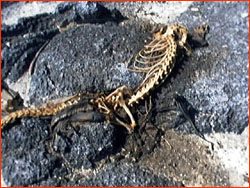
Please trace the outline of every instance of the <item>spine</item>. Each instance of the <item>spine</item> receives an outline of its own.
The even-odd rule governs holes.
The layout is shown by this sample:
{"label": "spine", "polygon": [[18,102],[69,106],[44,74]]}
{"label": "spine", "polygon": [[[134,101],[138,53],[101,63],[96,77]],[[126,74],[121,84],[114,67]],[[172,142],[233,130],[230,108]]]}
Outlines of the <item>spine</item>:
{"label": "spine", "polygon": [[32,108],[27,108],[13,112],[12,112],[7,115],[2,119],[1,120],[1,129],[3,129],[8,123],[13,122],[17,119],[25,117],[33,117],[48,116],[52,116],[57,114],[57,112],[62,110],[68,107],[78,103],[81,99],[81,98],[80,94],[79,94],[68,100],[54,105],[49,105],[44,107]]}
{"label": "spine", "polygon": [[170,46],[169,50],[166,51],[167,55],[163,57],[165,58],[160,65],[155,67],[147,73],[146,77],[142,83],[136,90],[134,94],[132,95],[128,101],[128,105],[132,107],[135,103],[139,103],[139,100],[143,100],[145,96],[149,94],[150,90],[154,89],[157,85],[159,85],[161,81],[164,77],[165,80],[171,72],[175,64],[175,61],[177,53],[177,45],[174,40],[170,37],[169,37],[166,39],[170,41]]}

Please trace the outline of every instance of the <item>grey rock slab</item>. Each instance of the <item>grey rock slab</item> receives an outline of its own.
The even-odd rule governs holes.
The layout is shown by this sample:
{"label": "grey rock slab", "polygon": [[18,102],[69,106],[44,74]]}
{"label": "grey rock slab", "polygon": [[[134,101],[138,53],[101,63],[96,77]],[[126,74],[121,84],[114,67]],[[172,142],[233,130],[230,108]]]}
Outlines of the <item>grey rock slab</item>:
{"label": "grey rock slab", "polygon": [[[97,166],[94,164],[119,151],[126,137],[126,136],[121,129],[105,123],[92,123],[79,125],[77,131],[73,130],[69,125],[65,124],[65,129],[61,128],[60,130],[53,140],[52,134],[50,128],[50,120],[40,120],[37,118],[23,118],[20,122],[16,122],[4,130],[1,135],[1,151],[2,175],[7,186],[26,186],[33,185],[42,186],[45,181],[47,185],[60,185],[64,186],[68,176],[74,171],[88,169],[93,170]],[[54,152],[51,151],[53,147]]]}
{"label": "grey rock slab", "polygon": [[[165,83],[158,94],[159,100],[156,102],[158,107],[169,105],[166,101],[172,93],[177,92],[186,98],[192,108],[198,111],[194,115],[196,125],[200,131],[204,133],[221,132],[232,132],[240,135],[248,125],[249,119],[249,99],[248,95],[249,67],[249,19],[243,15],[247,14],[249,5],[248,2],[194,2],[189,9],[170,22],[184,24],[188,28],[192,28],[203,23],[207,23],[209,27],[209,32],[207,36],[208,46],[194,50],[192,56],[176,65],[176,70]],[[193,132],[189,123],[184,118],[182,122],[177,117],[167,113],[170,126],[182,132],[189,133]],[[200,11],[192,11],[194,7]]]}
{"label": "grey rock slab", "polygon": [[27,186],[39,181],[46,179],[56,166],[57,165],[56,161],[57,159],[48,153],[46,146],[44,143],[49,134],[48,126],[49,122],[46,120],[22,119],[21,122],[15,124],[4,131],[2,131],[1,138],[1,156],[2,175],[7,186]]}
{"label": "grey rock slab", "polygon": [[[184,94],[199,112],[201,112],[197,119],[197,125],[200,125],[200,130],[209,129],[213,132],[233,132],[239,134],[248,126],[249,118],[249,96],[248,98],[249,82],[249,17],[242,17],[242,13],[249,13],[249,2],[207,2],[205,3],[196,3],[192,6],[197,7],[201,10],[200,17],[201,22],[207,22],[210,27],[210,31],[208,38],[209,46],[197,53],[202,53],[205,58],[200,63],[210,64],[211,67],[209,71],[199,73],[199,78],[190,87],[185,90]],[[190,16],[188,13],[182,16],[177,20],[185,20],[184,18],[188,15]],[[193,13],[190,18],[198,17],[197,13]]]}
{"label": "grey rock slab", "polygon": [[[66,27],[70,23],[103,23],[109,21],[117,22],[118,23],[125,18],[116,10],[111,11],[107,9],[103,6],[95,2],[66,2],[59,4],[55,11],[51,13],[38,14],[34,16],[27,17],[23,17],[19,18],[17,23],[11,25],[9,24],[7,25],[2,23],[1,32],[2,36],[1,45],[2,43],[1,64],[2,68],[1,75],[2,80],[7,78],[10,83],[16,82],[28,69],[36,54],[45,42],[49,40],[59,33],[59,29],[57,28]],[[27,7],[34,5],[32,3],[27,5]],[[20,3],[16,5],[20,5]]]}
{"label": "grey rock slab", "polygon": [[107,23],[101,25],[89,24],[68,30],[53,38],[37,60],[35,70],[31,80],[29,94],[31,103],[41,103],[45,97],[51,98],[56,97],[69,96],[81,92],[86,93],[105,92],[109,92],[120,86],[125,85],[135,88],[139,83],[141,76],[136,73],[131,72],[126,69],[126,64],[143,45],[147,35],[140,27],[133,25],[126,25],[122,26],[114,23]]}

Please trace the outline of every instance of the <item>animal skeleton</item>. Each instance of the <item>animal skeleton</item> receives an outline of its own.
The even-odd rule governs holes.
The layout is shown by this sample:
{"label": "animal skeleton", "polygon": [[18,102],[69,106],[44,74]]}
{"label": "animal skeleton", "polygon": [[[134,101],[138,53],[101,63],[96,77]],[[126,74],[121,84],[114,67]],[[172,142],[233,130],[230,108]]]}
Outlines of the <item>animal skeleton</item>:
{"label": "animal skeleton", "polygon": [[[182,26],[178,25],[173,25],[164,32],[163,28],[158,32],[154,36],[154,40],[143,48],[138,54],[135,58],[134,65],[133,63],[134,69],[127,69],[131,71],[146,73],[146,75],[144,79],[138,88],[133,92],[130,88],[126,86],[122,86],[105,98],[99,98],[93,101],[92,102],[98,105],[99,109],[108,115],[110,111],[116,111],[117,107],[122,107],[126,112],[130,119],[130,124],[125,123],[121,121],[116,117],[114,117],[115,121],[127,128],[129,132],[132,132],[136,124],[133,116],[130,111],[129,107],[132,107],[135,103],[139,103],[139,100],[143,100],[146,95],[158,85],[162,79],[168,77],[172,70],[176,62],[176,58],[178,54],[179,50],[184,49],[190,55],[190,50],[187,41],[187,37],[188,33],[186,29]],[[124,98],[124,94],[128,95]],[[112,109],[108,108],[109,105]],[[144,67],[139,67],[142,65]]]}
{"label": "animal skeleton", "polygon": [[[127,68],[131,71],[145,73],[146,75],[139,87],[133,91],[129,86],[122,86],[118,88],[113,92],[106,96],[95,97],[89,100],[89,104],[91,104],[97,108],[99,112],[106,115],[106,120],[109,122],[121,125],[127,128],[129,132],[132,132],[136,124],[134,117],[130,109],[147,95],[164,79],[166,79],[171,72],[176,62],[176,58],[181,50],[190,55],[190,49],[187,41],[188,33],[184,27],[179,25],[173,25],[166,29],[164,27],[158,32],[154,34],[154,39],[139,52],[135,58],[132,69]],[[36,108],[29,108],[13,112],[5,116],[1,121],[1,130],[10,122],[14,121],[19,118],[26,117],[53,116],[64,109],[79,103],[84,97],[81,93],[65,99],[60,103],[52,104]],[[121,119],[119,115],[123,110],[129,118],[130,122],[128,123]]]}

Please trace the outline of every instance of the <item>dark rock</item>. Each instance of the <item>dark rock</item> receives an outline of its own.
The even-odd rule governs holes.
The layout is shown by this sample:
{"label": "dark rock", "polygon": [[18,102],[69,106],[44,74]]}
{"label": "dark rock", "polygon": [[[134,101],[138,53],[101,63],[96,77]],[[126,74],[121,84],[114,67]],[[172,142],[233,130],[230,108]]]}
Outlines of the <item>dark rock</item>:
{"label": "dark rock", "polygon": [[78,2],[64,2],[58,5],[55,11],[56,14],[61,14],[66,12],[67,11],[72,10],[71,13],[66,20],[67,20],[68,23],[73,22],[73,21],[77,23],[102,23],[108,21],[114,21],[119,22],[125,19],[116,9],[112,10],[109,10],[100,4],[96,2],[88,1],[80,1]]}
{"label": "dark rock", "polygon": [[[55,35],[59,33],[57,26],[67,26],[70,22],[85,23],[103,23],[108,21],[112,21],[119,22],[125,19],[121,15],[117,10],[111,11],[102,6],[97,3],[93,2],[67,2],[65,3],[59,4],[57,10],[54,12],[58,14],[49,14],[45,13],[30,17],[20,18],[17,24],[11,25],[2,25],[1,30],[1,36],[2,34],[1,42],[2,46],[1,61],[2,72],[1,70],[1,80],[8,78],[11,83],[12,83],[18,80],[24,73],[28,68],[35,55],[45,42],[51,40]],[[8,42],[12,46],[6,45]]]}
{"label": "dark rock", "polygon": [[[7,37],[15,37],[19,35],[23,35],[29,33],[35,33],[50,29],[55,29],[55,20],[53,20],[53,15],[45,13],[43,14],[39,14],[35,16],[22,18],[19,19],[17,24],[9,25],[2,25],[1,29],[1,33],[4,38]],[[56,21],[61,20],[58,17]]]}
{"label": "dark rock", "polygon": [[66,134],[62,133],[58,134],[53,145],[55,152],[61,153],[65,160],[67,160],[71,167],[75,169],[87,169],[95,167],[94,163],[99,161],[110,155],[114,154],[119,151],[126,138],[126,134],[122,134],[122,131],[116,127],[102,123],[97,124],[95,123],[91,123],[87,125],[80,126],[79,132],[72,131],[72,133],[69,137],[69,129]]}
{"label": "dark rock", "polygon": [[12,83],[18,80],[28,69],[33,59],[37,52],[45,43],[47,41],[54,37],[58,32],[57,30],[46,30],[48,31],[43,31],[36,34],[31,35],[24,38],[19,38],[15,40],[16,41],[11,44],[11,46],[4,45],[2,48],[1,55],[1,79],[3,80],[8,77],[9,81]]}
{"label": "dark rock", "polygon": [[7,7],[18,2],[13,1],[4,1],[6,2],[1,2],[1,7],[2,9]]}
{"label": "dark rock", "polygon": [[[171,77],[171,81],[167,81],[165,86],[162,87],[159,96],[160,100],[156,102],[161,106],[164,100],[170,100],[165,97],[176,91],[186,98],[198,112],[195,119],[196,125],[200,131],[204,133],[219,132],[233,132],[239,134],[248,126],[249,119],[248,110],[248,80],[249,76],[248,71],[248,63],[249,55],[248,53],[249,37],[248,17],[242,18],[241,13],[249,13],[248,8],[248,2],[229,2],[231,3],[217,2],[212,3],[206,2],[194,2],[191,7],[199,8],[200,12],[196,12],[189,9],[179,17],[172,23],[181,23],[191,28],[206,22],[210,28],[210,32],[207,36],[209,46],[195,50],[191,57],[186,61],[182,62],[182,65],[176,67],[177,73],[173,73]],[[177,125],[177,130],[187,133],[193,132],[188,122],[184,120],[181,124],[175,116],[170,121]],[[199,17],[199,22],[189,20],[195,20]],[[170,127],[174,127],[172,124]]]}
{"label": "dark rock", "polygon": [[[151,172],[142,168],[135,164],[122,164],[117,163],[119,164],[113,164],[109,165],[105,168],[99,173],[97,175],[93,176],[85,181],[84,180],[80,180],[79,185],[85,187],[85,186],[96,187],[153,187],[151,186],[158,187],[180,187],[184,186],[180,183],[175,182],[162,177],[159,177],[155,175]],[[72,182],[67,186],[74,186],[76,182]]]}
{"label": "dark rock", "polygon": [[[64,131],[60,130],[53,141],[49,127],[49,121],[35,119],[25,118],[21,120],[21,125],[17,123],[13,124],[13,127],[9,126],[2,132],[1,139],[1,148],[2,156],[1,161],[2,163],[3,177],[8,186],[14,186],[43,185],[45,180],[49,182],[45,183],[51,186],[52,185],[59,185],[66,181],[65,177],[70,174],[69,170],[73,169],[76,170],[93,168],[95,167],[95,163],[119,151],[126,138],[125,131],[111,125],[104,124],[104,123],[84,125],[80,126],[77,132],[71,131],[69,125],[65,124],[66,127]],[[50,143],[57,154],[51,153]],[[63,181],[59,181],[57,177],[63,177]]]}
{"label": "dark rock", "polygon": [[62,14],[67,11],[71,9],[72,8],[74,3],[77,3],[75,2],[62,2],[64,3],[60,3],[59,6],[58,4],[55,10],[55,14]]}
{"label": "dark rock", "polygon": [[12,187],[13,186],[27,186],[40,181],[47,179],[52,171],[56,168],[56,158],[49,157],[47,153],[46,152],[45,146],[40,145],[35,149],[31,150],[29,150],[28,154],[27,152],[23,150],[18,152],[17,151],[15,155],[11,155],[7,157],[1,159],[2,168],[2,175],[7,185]]}
{"label": "dark rock", "polygon": [[[50,122],[46,120],[40,120],[36,119],[24,118],[22,120],[12,124],[11,125],[6,127],[1,133],[1,152],[3,153],[7,153],[11,151],[15,151],[21,148],[23,150],[30,150],[39,145],[39,143],[45,139],[49,136],[49,130],[48,126]],[[20,124],[22,125],[20,128]],[[2,153],[2,157],[4,156]]]}
{"label": "dark rock", "polygon": [[43,52],[38,58],[35,70],[30,85],[30,95],[31,103],[41,103],[44,97],[48,97],[51,98],[53,96],[60,97],[73,95],[80,92],[86,93],[105,92],[109,92],[124,84],[134,88],[138,85],[141,78],[139,74],[130,72],[126,68],[126,63],[143,45],[145,37],[148,36],[143,29],[135,25],[130,25],[120,26],[110,23],[101,25],[86,25],[69,30],[53,38],[53,39]]}
{"label": "dark rock", "polygon": [[22,125],[19,123],[13,124],[13,126],[2,132],[1,137],[1,153],[2,175],[5,181],[8,186],[27,186],[40,181],[48,178],[55,168],[57,168],[57,159],[47,152],[47,148],[44,142],[47,138],[49,133],[48,130],[48,121],[44,120],[30,119],[21,119]]}

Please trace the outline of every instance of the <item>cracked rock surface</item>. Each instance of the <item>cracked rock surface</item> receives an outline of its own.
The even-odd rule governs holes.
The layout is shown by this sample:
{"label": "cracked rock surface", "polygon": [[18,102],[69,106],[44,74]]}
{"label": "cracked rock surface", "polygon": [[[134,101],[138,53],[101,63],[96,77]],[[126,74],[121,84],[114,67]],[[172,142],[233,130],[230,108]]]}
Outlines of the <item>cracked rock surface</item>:
{"label": "cracked rock surface", "polygon": [[[20,8],[45,6],[46,3],[29,2],[26,4],[22,2],[12,4],[2,3],[1,73],[2,93],[5,85],[21,95],[25,105],[40,105],[52,99],[73,95],[79,92],[90,93],[103,92],[108,93],[120,86],[125,85],[135,88],[140,84],[143,74],[127,71],[126,64],[152,37],[153,31],[162,24],[180,23],[190,30],[206,21],[210,29],[207,36],[208,46],[195,49],[190,57],[184,58],[178,62],[169,78],[152,93],[154,108],[173,107],[173,93],[178,92],[194,111],[195,125],[199,131],[215,144],[214,149],[206,142],[196,135],[190,123],[177,111],[168,111],[152,114],[150,119],[144,124],[139,125],[134,134],[129,135],[124,128],[106,123],[82,123],[72,126],[67,122],[54,138],[50,128],[51,117],[41,118],[24,118],[9,125],[1,134],[1,164],[2,178],[7,186],[249,186],[249,136],[248,132],[249,112],[248,81],[249,77],[249,2],[86,2],[64,2],[58,5],[48,4],[57,8],[46,13],[42,10],[41,14],[30,17],[22,17],[17,23],[11,22],[7,15]],[[138,109],[144,111],[144,103],[138,105]],[[52,147],[55,153],[51,152]]]}

